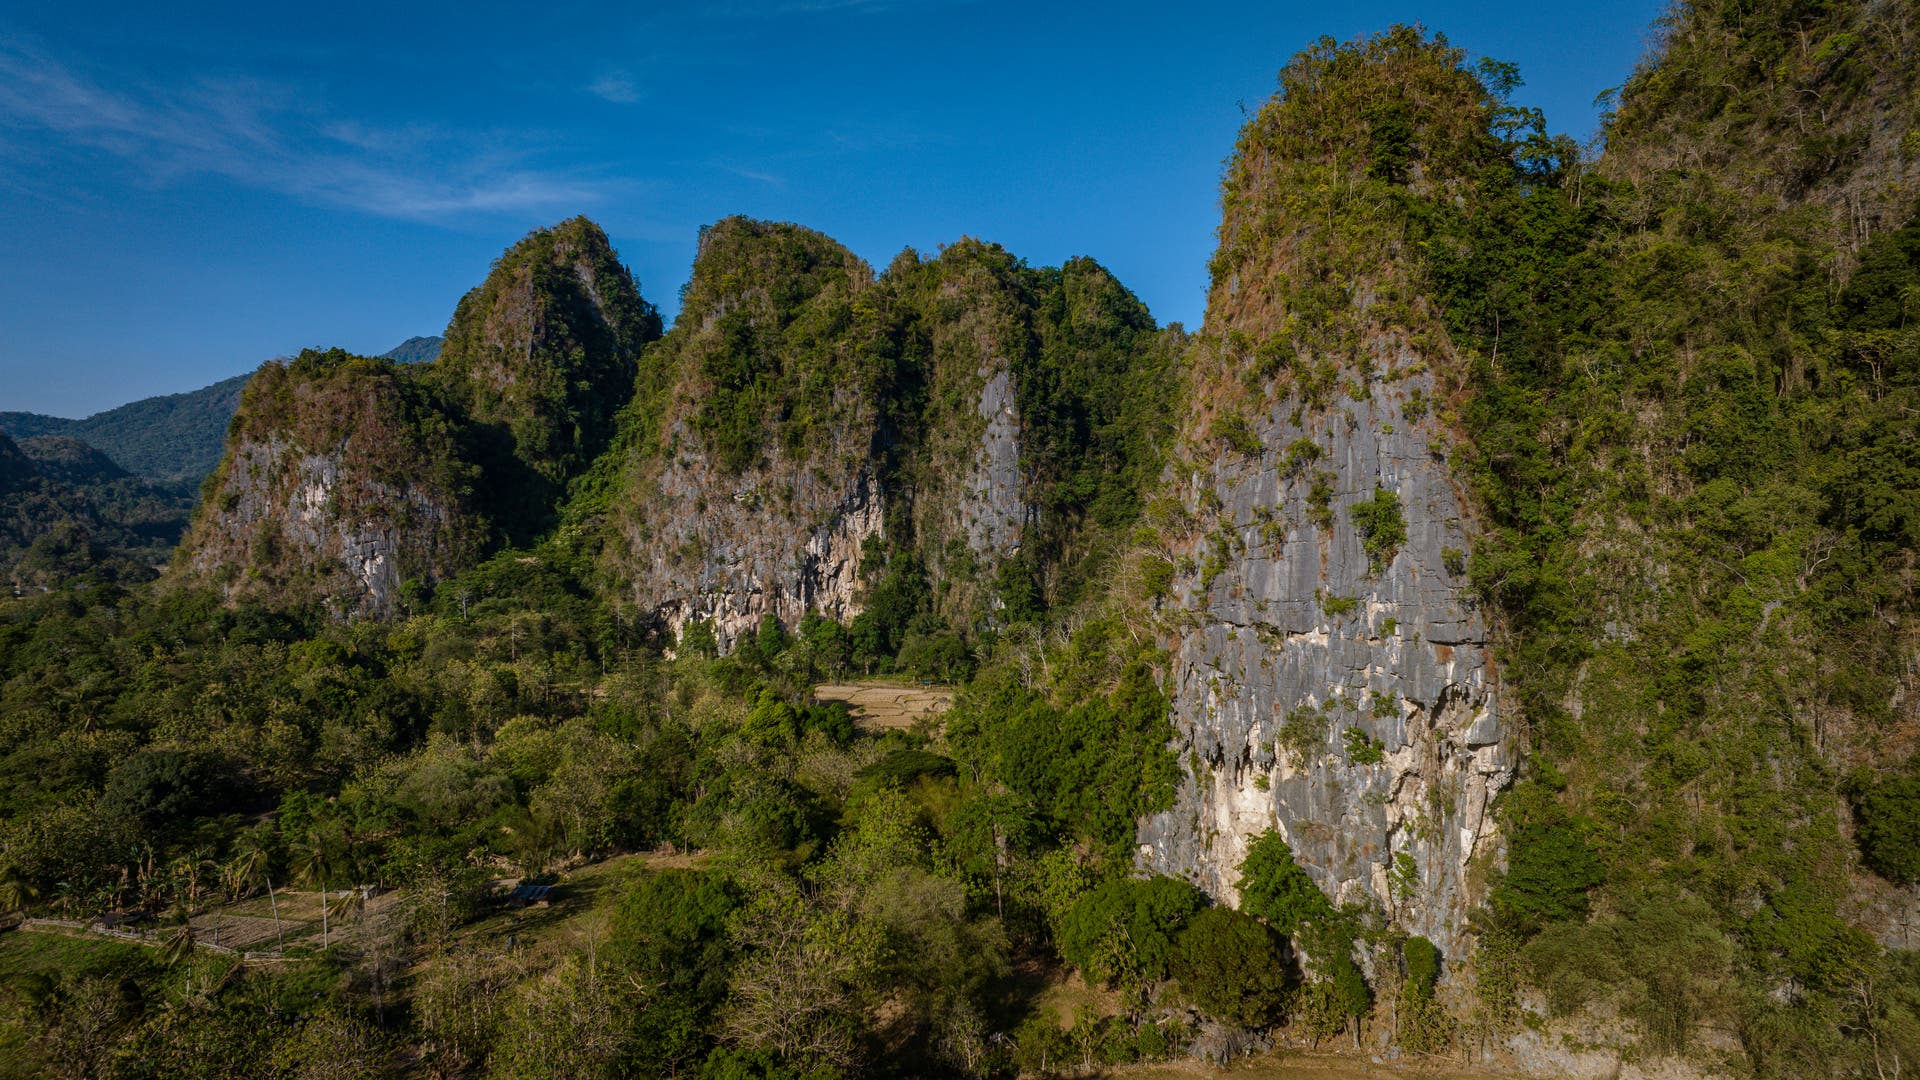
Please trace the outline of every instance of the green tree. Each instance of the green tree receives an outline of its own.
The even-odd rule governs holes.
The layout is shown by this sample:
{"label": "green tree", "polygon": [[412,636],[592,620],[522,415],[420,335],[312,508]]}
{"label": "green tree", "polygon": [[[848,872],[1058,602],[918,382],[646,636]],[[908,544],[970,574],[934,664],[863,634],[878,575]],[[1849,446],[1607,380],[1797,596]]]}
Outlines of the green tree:
{"label": "green tree", "polygon": [[1381,485],[1376,485],[1371,499],[1354,503],[1350,511],[1351,518],[1362,539],[1363,546],[1373,567],[1377,570],[1389,563],[1407,538],[1406,525],[1397,492]]}
{"label": "green tree", "polygon": [[1173,952],[1171,970],[1191,1000],[1208,1014],[1224,1022],[1255,1029],[1270,1027],[1282,1019],[1291,989],[1292,958],[1286,940],[1270,926],[1253,917],[1230,908],[1214,907],[1198,912],[1180,933]]}
{"label": "green tree", "polygon": [[1065,915],[1055,933],[1062,956],[1086,972],[1089,981],[1115,982],[1128,975],[1149,984],[1169,977],[1176,935],[1206,904],[1206,896],[1185,880],[1160,875],[1144,880],[1121,878],[1103,882],[1081,897]]}
{"label": "green tree", "polygon": [[1894,777],[1876,781],[1857,783],[1853,790],[1853,806],[1857,823],[1856,840],[1868,866],[1890,880],[1901,883],[1920,881],[1920,777]]}

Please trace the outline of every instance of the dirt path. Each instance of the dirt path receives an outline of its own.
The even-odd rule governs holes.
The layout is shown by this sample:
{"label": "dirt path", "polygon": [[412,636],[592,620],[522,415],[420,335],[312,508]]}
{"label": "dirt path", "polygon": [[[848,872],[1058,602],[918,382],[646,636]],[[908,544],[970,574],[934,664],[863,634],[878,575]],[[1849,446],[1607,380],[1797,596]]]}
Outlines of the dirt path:
{"label": "dirt path", "polygon": [[815,689],[814,696],[817,701],[842,701],[848,704],[858,727],[871,731],[911,728],[918,720],[945,712],[952,704],[955,692],[949,687],[928,685],[865,681],[854,683],[821,685]]}

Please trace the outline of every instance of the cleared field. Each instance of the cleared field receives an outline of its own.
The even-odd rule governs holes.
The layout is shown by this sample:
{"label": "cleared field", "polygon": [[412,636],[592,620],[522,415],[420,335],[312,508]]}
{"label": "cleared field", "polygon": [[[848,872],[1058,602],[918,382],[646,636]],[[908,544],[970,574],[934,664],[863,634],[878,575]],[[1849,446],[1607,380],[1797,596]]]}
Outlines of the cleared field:
{"label": "cleared field", "polygon": [[[282,889],[271,899],[264,894],[231,904],[215,906],[191,919],[197,940],[241,951],[275,950],[284,945],[320,946],[323,935],[320,893]],[[373,897],[364,907],[334,908],[325,922],[329,942],[352,930],[360,919],[379,913],[400,902],[400,893],[390,892]],[[340,892],[329,893],[329,901],[338,904]]]}
{"label": "cleared field", "polygon": [[938,716],[952,706],[954,693],[951,687],[864,680],[859,682],[823,685],[815,688],[814,697],[819,702],[840,701],[848,704],[857,726],[872,731],[910,728],[923,719]]}
{"label": "cleared field", "polygon": [[1104,1075],[1130,1080],[1197,1080],[1201,1078],[1233,1077],[1248,1080],[1359,1080],[1364,1077],[1379,1080],[1484,1080],[1499,1074],[1465,1069],[1436,1062],[1417,1062],[1405,1061],[1377,1064],[1364,1058],[1342,1055],[1283,1051],[1237,1062],[1223,1069],[1192,1061],[1185,1061],[1146,1066],[1135,1066],[1112,1070]]}

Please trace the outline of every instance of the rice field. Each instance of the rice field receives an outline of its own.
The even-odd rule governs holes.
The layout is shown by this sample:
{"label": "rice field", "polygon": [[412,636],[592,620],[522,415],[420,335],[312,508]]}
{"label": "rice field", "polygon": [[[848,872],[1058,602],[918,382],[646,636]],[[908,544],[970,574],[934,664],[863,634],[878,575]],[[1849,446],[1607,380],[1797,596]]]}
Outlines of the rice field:
{"label": "rice field", "polygon": [[945,712],[953,703],[954,693],[951,687],[873,680],[823,685],[814,690],[815,700],[821,702],[840,701],[848,704],[857,728],[870,732],[913,728],[916,724]]}

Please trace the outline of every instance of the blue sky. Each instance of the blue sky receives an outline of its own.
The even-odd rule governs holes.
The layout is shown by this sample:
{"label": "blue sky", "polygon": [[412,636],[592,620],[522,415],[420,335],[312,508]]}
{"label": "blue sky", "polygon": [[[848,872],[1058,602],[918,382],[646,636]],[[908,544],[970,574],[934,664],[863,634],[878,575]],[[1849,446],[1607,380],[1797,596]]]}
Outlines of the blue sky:
{"label": "blue sky", "polygon": [[153,4],[0,8],[0,397],[0,407],[78,416],[152,394],[192,389],[310,345],[374,352],[443,327],[460,295],[483,278],[492,257],[531,228],[582,212],[603,224],[647,295],[671,314],[690,267],[697,226],[734,212],[803,223],[836,237],[880,268],[905,245],[928,251],[965,235],[996,241],[1038,265],[1089,254],[1111,267],[1163,320],[1199,325],[1221,166],[1243,116],[1273,92],[1278,67],[1304,43],[1418,21],[1477,55],[1518,62],[1527,81],[1517,100],[1546,109],[1551,127],[1585,137],[1595,128],[1594,95],[1623,81],[1646,51],[1656,0],[1589,5],[1526,3],[1067,3],[934,0],[741,0],[679,5],[552,2],[520,10],[488,5],[197,5],[187,15]]}

